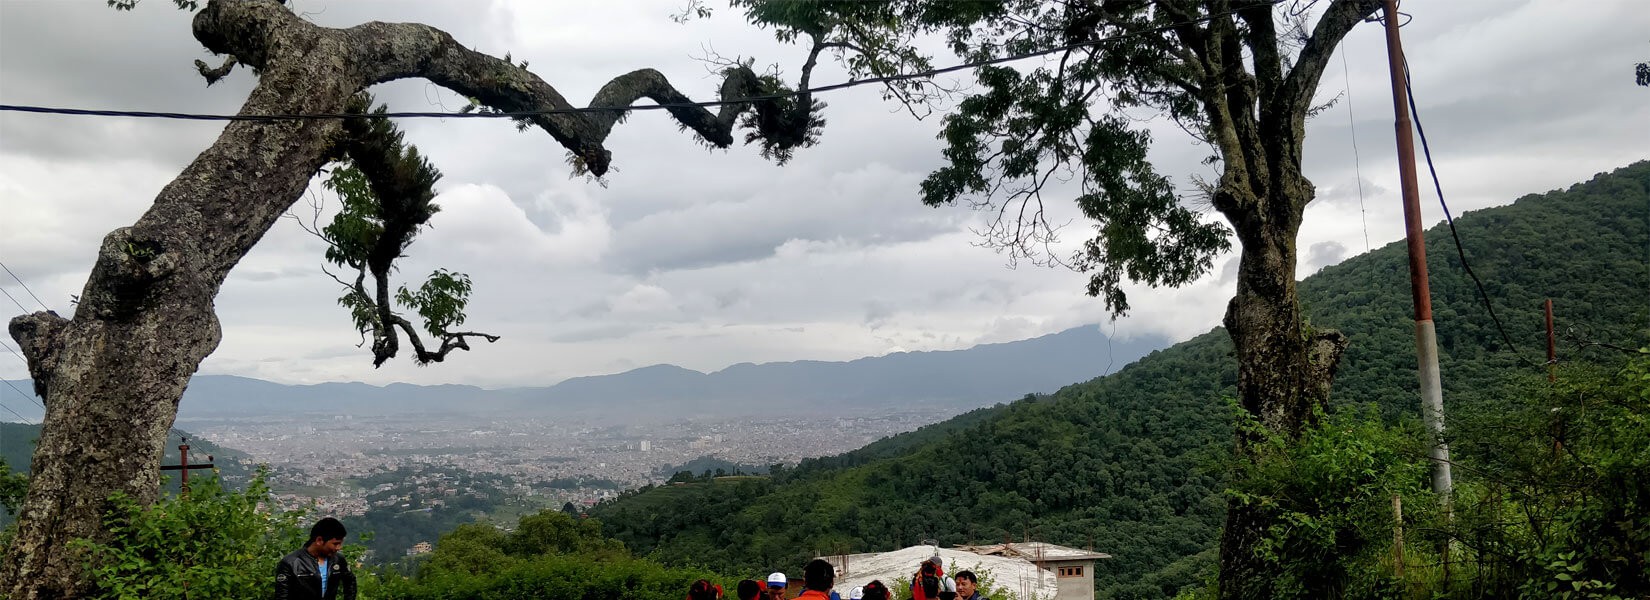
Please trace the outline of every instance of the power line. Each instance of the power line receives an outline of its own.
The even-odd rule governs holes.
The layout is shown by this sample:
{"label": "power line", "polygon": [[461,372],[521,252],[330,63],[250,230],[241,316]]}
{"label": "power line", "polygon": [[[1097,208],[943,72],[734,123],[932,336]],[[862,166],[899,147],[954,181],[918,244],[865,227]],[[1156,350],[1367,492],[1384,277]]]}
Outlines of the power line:
{"label": "power line", "polygon": [[[10,380],[0,380],[4,381],[21,395],[43,410],[46,408],[39,401],[35,399],[34,395],[23,392],[11,384]],[[26,367],[29,362],[15,350],[3,343],[0,343],[0,348],[4,348],[22,361]]]}
{"label": "power line", "polygon": [[27,308],[22,305],[19,301],[12,296],[2,287],[0,287],[0,294],[11,300],[17,307],[25,313],[31,312]]}
{"label": "power line", "polygon": [[0,262],[0,269],[4,269],[8,275],[9,275],[22,286],[25,291],[40,305],[43,310],[51,311],[32,291],[26,284],[2,262]]}
{"label": "power line", "polygon": [[1536,367],[1541,366],[1526,358],[1505,329],[1504,325],[1496,314],[1492,302],[1479,278],[1472,269],[1466,256],[1450,210],[1445,200],[1424,130],[1421,123],[1413,91],[1406,59],[1404,63],[1405,88],[1408,93],[1409,106],[1416,130],[1421,142],[1424,156],[1456,248],[1464,270],[1473,281],[1487,311],[1504,341],[1508,344],[1509,349],[1518,360],[1529,366]]}
{"label": "power line", "polygon": [[[3,403],[0,403],[0,408],[4,408],[8,412],[14,415],[24,424],[30,424],[27,418],[24,417],[18,413],[9,406]],[[22,392],[15,387],[9,380],[0,380],[0,382],[4,382],[9,387],[21,394]]]}
{"label": "power line", "polygon": [[1366,252],[1371,249],[1367,221],[1367,212],[1365,208],[1365,197],[1361,174],[1361,160],[1359,156],[1354,113],[1347,55],[1348,51],[1345,41],[1343,40],[1340,52],[1343,64],[1343,77],[1346,86],[1347,106],[1352,148],[1354,152],[1355,175],[1365,242],[1366,242]]}
{"label": "power line", "polygon": [[[882,84],[928,78],[946,73],[1023,60],[1145,35],[1164,32],[1178,27],[1203,23],[1219,18],[1236,14],[1238,8],[1198,18],[1046,49],[911,73],[857,79],[809,89],[731,99],[610,107],[591,107],[505,112],[495,111],[447,112],[327,113],[293,113],[254,115],[238,114],[234,115],[148,111],[88,109],[0,104],[0,111],[85,116],[97,116],[212,121],[251,121],[264,122],[327,119],[412,118],[522,118],[566,114],[609,113],[626,113],[633,110],[664,110],[686,108],[700,108],[776,100],[873,84]],[[1289,0],[1269,0],[1266,4],[1275,5]]]}
{"label": "power line", "polygon": [[0,348],[4,348],[8,351],[15,355],[18,359],[23,361],[26,366],[27,364],[27,359],[20,354],[9,346],[3,343],[0,343]]}
{"label": "power line", "polygon": [[[25,398],[28,399],[43,410],[44,410],[44,406],[35,401],[31,395],[24,392],[18,388],[9,380],[0,380],[0,382],[3,382],[14,391]],[[20,414],[18,418],[22,418]],[[14,411],[13,414],[17,414]]]}
{"label": "power line", "polygon": [[4,408],[8,412],[12,414],[18,418],[23,424],[32,424],[24,417],[19,414],[8,406],[7,406],[0,402],[0,408]]}

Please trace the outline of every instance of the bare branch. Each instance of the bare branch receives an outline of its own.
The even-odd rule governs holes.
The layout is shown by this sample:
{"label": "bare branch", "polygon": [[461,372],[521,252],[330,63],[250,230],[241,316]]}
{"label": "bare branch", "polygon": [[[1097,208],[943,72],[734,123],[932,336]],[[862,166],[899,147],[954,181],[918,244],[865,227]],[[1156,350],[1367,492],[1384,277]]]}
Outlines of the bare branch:
{"label": "bare branch", "polygon": [[442,362],[449,353],[454,350],[471,350],[466,339],[470,337],[480,337],[491,343],[495,342],[501,338],[496,335],[474,332],[446,332],[442,337],[441,345],[437,351],[433,352],[428,351],[413,325],[405,319],[397,315],[392,315],[392,323],[403,331],[416,352],[416,361],[421,365],[436,362]]}
{"label": "bare branch", "polygon": [[1381,0],[1334,0],[1316,26],[1292,69],[1287,76],[1276,100],[1282,102],[1286,108],[1302,122],[1296,126],[1303,126],[1304,118],[1323,72],[1334,50],[1351,29],[1381,7]]}
{"label": "bare branch", "polygon": [[209,68],[209,65],[203,61],[198,59],[193,62],[200,75],[206,80],[208,86],[210,86],[229,74],[237,62],[235,56],[230,56],[218,68]]}

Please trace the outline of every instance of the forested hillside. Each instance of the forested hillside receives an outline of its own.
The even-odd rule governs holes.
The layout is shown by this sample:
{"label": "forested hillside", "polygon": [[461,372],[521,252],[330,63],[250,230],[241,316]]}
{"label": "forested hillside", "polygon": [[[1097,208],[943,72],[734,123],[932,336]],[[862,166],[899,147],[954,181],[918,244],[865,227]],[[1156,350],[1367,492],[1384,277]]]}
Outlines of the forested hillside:
{"label": "forested hillside", "polygon": [[[191,463],[197,464],[206,462],[208,456],[212,456],[219,475],[230,488],[239,488],[251,480],[256,464],[251,457],[243,452],[222,447],[205,440],[191,437],[189,443],[191,447]],[[0,423],[0,455],[11,472],[28,474],[31,459],[40,428],[39,424],[11,423]],[[179,463],[179,447],[183,438],[191,435],[187,432],[174,428],[169,434],[164,453],[162,464],[174,465]],[[179,478],[176,472],[169,472],[163,475],[168,479],[164,489],[175,493],[179,486]],[[0,510],[0,526],[11,523],[14,516]],[[192,471],[191,478],[211,475],[205,469]]]}
{"label": "forested hillside", "polygon": [[[1097,566],[1096,584],[1103,597],[1164,597],[1198,581],[1211,563],[1225,504],[1218,461],[1230,452],[1233,420],[1225,398],[1232,395],[1237,373],[1225,332],[1218,329],[1145,358],[1113,375],[1068,387],[1049,397],[1030,397],[890,439],[844,456],[805,463],[766,480],[681,486],[633,492],[594,510],[608,534],[668,564],[696,564],[727,572],[760,573],[823,553],[887,550],[929,538],[948,544],[1031,538],[1104,551],[1116,557]],[[1637,348],[1650,340],[1650,163],[1639,163],[1561,191],[1527,196],[1508,206],[1458,215],[1457,228],[1471,266],[1481,279],[1512,344],[1504,340],[1463,269],[1447,226],[1429,229],[1427,240],[1447,406],[1453,414],[1470,415],[1527,377],[1540,376],[1545,347],[1540,302],[1554,299],[1559,331],[1574,331],[1580,340]],[[1314,327],[1337,327],[1353,340],[1339,370],[1334,395],[1336,406],[1374,405],[1389,422],[1403,422],[1419,411],[1405,247],[1400,241],[1328,268],[1302,282],[1300,290]],[[1620,354],[1561,340],[1560,362],[1620,362]],[[1456,459],[1474,460],[1472,440],[1459,440]],[[1456,470],[1457,481],[1477,477],[1471,470]]]}

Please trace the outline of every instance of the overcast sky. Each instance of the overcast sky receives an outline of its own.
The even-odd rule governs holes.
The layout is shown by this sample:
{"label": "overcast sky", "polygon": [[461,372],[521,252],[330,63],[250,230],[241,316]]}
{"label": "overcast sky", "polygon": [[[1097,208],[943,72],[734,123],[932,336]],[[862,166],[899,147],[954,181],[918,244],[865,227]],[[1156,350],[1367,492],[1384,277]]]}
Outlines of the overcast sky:
{"label": "overcast sky", "polygon": [[[294,383],[341,381],[538,385],[663,362],[709,371],[740,362],[849,359],[903,350],[940,350],[1025,338],[1107,320],[1100,301],[1083,295],[1085,276],[1059,269],[1006,268],[1004,257],[974,245],[979,216],[963,208],[926,209],[918,200],[917,183],[940,163],[937,116],[920,122],[867,87],[829,94],[823,143],[779,168],[748,147],[707,152],[660,112],[637,112],[609,138],[615,169],[606,188],[569,175],[562,148],[537,129],[519,134],[507,121],[404,120],[408,136],[443,172],[439,214],[402,263],[402,276],[419,278],[438,266],[471,274],[476,286],[466,328],[503,334],[504,340],[425,369],[402,359],[375,371],[337,300],[338,286],[320,272],[323,245],[285,220],[235,269],[218,300],[224,340],[201,370]],[[1415,19],[1403,29],[1417,96],[1446,192],[1457,215],[1573,183],[1650,156],[1650,91],[1632,85],[1632,65],[1650,57],[1650,14],[1638,0],[1456,1],[1407,3]],[[222,124],[2,113],[0,117],[0,258],[50,307],[67,314],[105,233],[134,221],[166,183],[216,136]],[[708,48],[794,69],[802,55],[723,7],[713,18],[679,25],[668,18],[682,1],[297,2],[296,9],[322,25],[347,26],[370,20],[423,22],[446,30],[478,50],[529,61],[533,70],[579,105],[610,77],[641,67],[657,67],[694,98],[710,99],[717,84],[697,59]],[[0,0],[0,104],[235,113],[254,81],[244,68],[208,89],[190,65],[196,57],[213,61],[190,35],[189,16],[164,0],[146,0],[132,13],[109,10],[103,0]],[[1326,74],[1318,97],[1343,100],[1309,123],[1306,168],[1320,195],[1308,211],[1300,245],[1303,276],[1402,236],[1387,68],[1380,26],[1366,23],[1351,33]],[[1133,314],[1103,328],[1121,338],[1158,334],[1181,340],[1215,327],[1234,286],[1232,259],[1224,256],[1205,280],[1180,290],[1133,290]],[[1207,153],[1170,125],[1156,130],[1158,168],[1181,184],[1209,170],[1197,161]],[[424,82],[396,82],[373,91],[394,110],[457,110],[464,100]],[[0,379],[27,377],[21,360],[0,352]],[[0,285],[32,311],[34,301],[7,275]],[[833,65],[816,71],[815,82],[839,82],[847,76]],[[1428,225],[1443,218],[1434,198],[1422,196]],[[1087,238],[1088,224],[1076,220],[1065,237],[1074,243]],[[18,309],[0,296],[0,314]]]}

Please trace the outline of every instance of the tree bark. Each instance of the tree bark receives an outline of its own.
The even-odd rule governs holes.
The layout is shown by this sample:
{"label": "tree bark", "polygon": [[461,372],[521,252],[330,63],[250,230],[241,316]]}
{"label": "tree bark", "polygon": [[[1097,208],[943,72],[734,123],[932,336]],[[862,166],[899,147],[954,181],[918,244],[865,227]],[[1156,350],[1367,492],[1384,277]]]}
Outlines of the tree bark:
{"label": "tree bark", "polygon": [[[1336,367],[1348,341],[1338,330],[1315,331],[1304,325],[1296,292],[1296,237],[1306,201],[1311,199],[1311,185],[1297,175],[1277,174],[1270,178],[1273,187],[1285,190],[1264,203],[1274,209],[1262,217],[1236,222],[1241,249],[1237,295],[1230,301],[1224,321],[1239,361],[1238,398],[1241,406],[1269,432],[1297,438],[1327,404]],[[1234,500],[1230,500],[1220,547],[1219,597],[1226,599],[1272,598],[1274,577],[1255,551],[1275,520],[1269,511]],[[1254,460],[1256,437],[1240,429],[1235,443],[1239,460]]]}
{"label": "tree bark", "polygon": [[[190,377],[221,340],[213,301],[229,272],[302,194],[315,172],[336,155],[342,129],[339,120],[232,121],[216,141],[160,192],[150,209],[132,226],[115,230],[105,238],[72,320],[44,312],[13,318],[8,331],[21,347],[47,411],[32,462],[30,488],[19,510],[17,535],[0,563],[0,595],[14,600],[73,598],[87,594],[79,557],[66,549],[68,540],[103,536],[101,520],[111,494],[122,493],[150,503],[157,497],[162,447]],[[240,114],[344,113],[351,96],[370,85],[404,77],[423,77],[509,112],[572,108],[556,90],[522,67],[465,48],[444,32],[423,25],[371,23],[348,29],[330,29],[308,24],[276,0],[212,0],[194,17],[193,34],[207,49],[255,69],[260,79]],[[571,152],[596,176],[606,171],[610,157],[602,143],[621,113],[546,114],[531,119]],[[623,108],[643,96],[661,102],[687,101],[660,73],[646,69],[617,77],[597,94],[594,105]],[[714,113],[695,107],[670,109],[672,115],[714,147],[731,145],[735,120],[744,109],[772,110],[773,106],[729,105]],[[733,69],[722,86],[723,98],[755,95],[756,76],[747,69]],[[201,69],[210,82],[222,74]]]}

